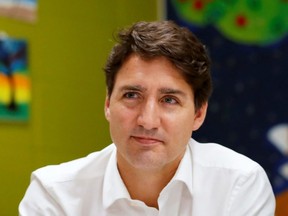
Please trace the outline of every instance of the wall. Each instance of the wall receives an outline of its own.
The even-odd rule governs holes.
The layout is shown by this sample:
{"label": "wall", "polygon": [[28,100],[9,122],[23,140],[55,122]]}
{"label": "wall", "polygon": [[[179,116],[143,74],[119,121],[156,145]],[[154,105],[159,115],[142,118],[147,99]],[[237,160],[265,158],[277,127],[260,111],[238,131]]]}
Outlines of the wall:
{"label": "wall", "polygon": [[0,171],[1,175],[0,182],[1,187],[0,194],[1,215],[17,215],[18,205],[29,183],[30,175],[33,170],[45,165],[58,163],[84,156],[93,151],[101,149],[110,143],[107,124],[104,118],[103,111],[105,95],[104,77],[102,69],[109,51],[113,44],[112,35],[115,30],[139,20],[157,20],[157,1],[153,0],[140,1],[128,0],[117,0],[111,1],[89,0],[81,1],[75,0],[65,1],[69,4],[54,0],[39,1],[38,21],[34,24],[28,24],[24,22],[2,17],[0,17],[0,30],[6,32],[11,38],[24,38],[28,40],[29,46],[29,61],[30,75],[32,82],[32,96],[30,121],[23,123],[8,123],[0,122]]}

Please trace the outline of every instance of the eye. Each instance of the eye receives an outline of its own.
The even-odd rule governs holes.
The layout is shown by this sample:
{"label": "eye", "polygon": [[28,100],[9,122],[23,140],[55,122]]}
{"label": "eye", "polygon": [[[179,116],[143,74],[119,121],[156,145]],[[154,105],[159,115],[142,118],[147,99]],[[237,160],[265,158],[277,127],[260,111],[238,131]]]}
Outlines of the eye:
{"label": "eye", "polygon": [[167,96],[162,99],[162,100],[164,103],[171,104],[178,104],[178,101],[173,97]]}
{"label": "eye", "polygon": [[123,97],[129,99],[131,99],[138,98],[138,94],[135,92],[128,92],[124,94]]}

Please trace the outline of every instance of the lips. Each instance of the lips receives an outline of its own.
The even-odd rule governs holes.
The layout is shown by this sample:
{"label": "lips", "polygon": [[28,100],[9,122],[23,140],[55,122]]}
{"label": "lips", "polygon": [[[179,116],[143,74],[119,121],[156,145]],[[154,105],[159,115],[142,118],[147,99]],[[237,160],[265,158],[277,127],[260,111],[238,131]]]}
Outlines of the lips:
{"label": "lips", "polygon": [[138,142],[139,143],[140,143],[144,145],[153,145],[158,144],[164,142],[161,140],[156,138],[150,137],[136,136],[132,136],[132,138]]}

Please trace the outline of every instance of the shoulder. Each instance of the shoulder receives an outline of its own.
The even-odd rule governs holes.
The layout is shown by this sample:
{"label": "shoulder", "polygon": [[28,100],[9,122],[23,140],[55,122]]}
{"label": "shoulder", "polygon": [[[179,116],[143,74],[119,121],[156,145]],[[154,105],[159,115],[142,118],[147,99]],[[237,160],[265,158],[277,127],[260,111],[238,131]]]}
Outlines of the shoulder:
{"label": "shoulder", "polygon": [[216,143],[200,143],[192,139],[191,138],[189,145],[191,149],[193,157],[193,162],[203,167],[210,168],[217,168],[217,169],[221,168],[229,170],[248,172],[252,170],[258,169],[258,170],[263,168],[256,162],[244,155],[237,152],[233,150]]}
{"label": "shoulder", "polygon": [[[100,151],[92,153],[85,157],[68,162],[57,165],[52,165],[41,168],[32,173],[30,184],[19,206],[20,215],[80,215],[84,212],[83,206],[95,206],[92,208],[97,208],[101,206],[102,188],[107,167],[113,162],[116,147],[113,144]],[[72,202],[76,205],[71,205]],[[89,211],[90,209],[85,210]]]}
{"label": "shoulder", "polygon": [[199,143],[192,139],[189,141],[189,149],[192,156],[193,182],[193,188],[195,200],[200,204],[204,201],[210,200],[210,197],[214,197],[212,205],[222,206],[229,215],[247,215],[247,212],[252,213],[248,215],[272,215],[275,208],[275,201],[271,185],[270,185],[269,180],[263,168],[258,163],[247,157],[221,145],[214,143]]}
{"label": "shoulder", "polygon": [[36,178],[38,180],[45,184],[60,182],[66,182],[75,180],[96,178],[99,177],[103,177],[104,173],[105,173],[106,167],[115,148],[114,144],[112,144],[100,151],[92,153],[85,157],[77,159],[57,165],[51,165],[43,167],[38,169],[32,173],[32,179]]}

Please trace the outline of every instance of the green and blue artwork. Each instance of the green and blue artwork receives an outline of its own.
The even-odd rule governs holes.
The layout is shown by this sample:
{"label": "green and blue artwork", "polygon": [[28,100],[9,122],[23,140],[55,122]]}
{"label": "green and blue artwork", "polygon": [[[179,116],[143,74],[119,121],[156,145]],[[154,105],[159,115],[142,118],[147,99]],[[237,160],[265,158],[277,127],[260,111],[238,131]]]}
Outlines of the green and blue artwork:
{"label": "green and blue artwork", "polygon": [[279,41],[287,35],[288,31],[288,1],[286,0],[267,1],[263,0],[185,0],[171,0],[172,3],[179,17],[187,21],[199,26],[213,25],[215,27],[226,37],[239,43],[265,45]]}

